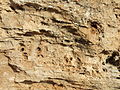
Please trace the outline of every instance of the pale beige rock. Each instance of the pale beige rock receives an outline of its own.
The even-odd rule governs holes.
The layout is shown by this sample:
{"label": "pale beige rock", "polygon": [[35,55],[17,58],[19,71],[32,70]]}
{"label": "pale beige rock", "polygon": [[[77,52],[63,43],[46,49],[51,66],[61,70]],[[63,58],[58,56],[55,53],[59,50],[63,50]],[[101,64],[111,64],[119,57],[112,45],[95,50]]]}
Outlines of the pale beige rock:
{"label": "pale beige rock", "polygon": [[120,4],[119,0],[57,0],[0,0],[0,82],[0,90],[119,90],[120,88],[120,53],[120,17]]}

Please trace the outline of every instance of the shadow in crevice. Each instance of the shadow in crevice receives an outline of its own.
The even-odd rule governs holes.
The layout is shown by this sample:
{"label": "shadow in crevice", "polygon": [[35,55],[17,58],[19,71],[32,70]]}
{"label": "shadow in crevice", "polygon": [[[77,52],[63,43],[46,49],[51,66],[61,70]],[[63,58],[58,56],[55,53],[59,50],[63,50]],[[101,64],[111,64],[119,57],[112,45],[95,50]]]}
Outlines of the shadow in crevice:
{"label": "shadow in crevice", "polygon": [[92,41],[91,43],[90,41],[83,38],[75,38],[75,42],[80,43],[86,46],[87,44],[87,46],[92,45]]}
{"label": "shadow in crevice", "polygon": [[[108,63],[112,65],[117,67],[117,68],[120,73],[120,57],[119,52],[115,51],[114,51],[111,56],[108,56],[107,60],[106,58],[106,63]],[[120,77],[116,78],[119,79],[120,79]]]}
{"label": "shadow in crevice", "polygon": [[[25,80],[19,83],[21,83],[31,85],[31,84],[40,83],[45,83],[50,84],[54,86],[55,85],[62,87],[65,86],[63,84],[59,84],[51,80],[37,81],[39,82],[35,81],[29,80]],[[18,83],[17,81],[16,83]]]}
{"label": "shadow in crevice", "polygon": [[15,11],[16,10],[20,10],[24,11],[25,10],[22,5],[20,5],[16,3],[15,4],[13,0],[10,0],[10,8]]}
{"label": "shadow in crevice", "polygon": [[11,63],[8,63],[8,67],[9,65],[13,71],[19,73],[21,71],[22,71],[18,66],[10,64]]}
{"label": "shadow in crevice", "polygon": [[97,21],[90,21],[92,20],[88,21],[89,24],[91,28],[92,28],[96,29],[99,34],[102,33],[103,34],[103,38],[104,36],[103,32],[104,34],[104,30],[103,27],[101,23]]}
{"label": "shadow in crevice", "polygon": [[75,28],[71,26],[63,26],[61,27],[67,29],[67,33],[68,32],[74,35],[81,36],[78,32],[79,31]]}
{"label": "shadow in crevice", "polygon": [[119,66],[120,65],[120,61],[119,52],[115,51],[114,51],[111,56],[108,56],[107,60],[106,58],[106,63],[108,63],[115,66]]}

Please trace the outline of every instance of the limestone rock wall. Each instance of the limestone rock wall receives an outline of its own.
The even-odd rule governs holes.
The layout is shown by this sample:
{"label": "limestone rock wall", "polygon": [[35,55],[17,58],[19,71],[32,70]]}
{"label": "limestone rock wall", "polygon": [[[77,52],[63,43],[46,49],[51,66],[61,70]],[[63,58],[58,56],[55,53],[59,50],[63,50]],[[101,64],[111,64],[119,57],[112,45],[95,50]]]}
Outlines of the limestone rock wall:
{"label": "limestone rock wall", "polygon": [[0,90],[119,90],[120,88],[120,26],[120,0],[0,0],[0,82]]}

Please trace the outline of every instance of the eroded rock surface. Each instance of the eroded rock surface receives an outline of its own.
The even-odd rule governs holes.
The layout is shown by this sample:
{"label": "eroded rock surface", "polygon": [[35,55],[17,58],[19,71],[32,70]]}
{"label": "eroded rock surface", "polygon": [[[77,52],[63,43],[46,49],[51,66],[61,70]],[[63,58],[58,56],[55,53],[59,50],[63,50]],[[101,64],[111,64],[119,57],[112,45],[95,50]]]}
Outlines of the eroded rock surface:
{"label": "eroded rock surface", "polygon": [[120,0],[0,0],[0,82],[0,90],[119,90],[120,88]]}

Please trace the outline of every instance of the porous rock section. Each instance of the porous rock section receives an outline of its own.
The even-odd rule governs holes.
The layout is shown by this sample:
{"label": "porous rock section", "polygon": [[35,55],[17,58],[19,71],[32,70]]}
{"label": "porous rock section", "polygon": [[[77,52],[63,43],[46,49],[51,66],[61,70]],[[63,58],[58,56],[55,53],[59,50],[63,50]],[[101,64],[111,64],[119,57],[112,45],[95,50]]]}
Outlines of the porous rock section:
{"label": "porous rock section", "polygon": [[119,90],[120,88],[120,41],[120,0],[0,0],[0,90]]}

